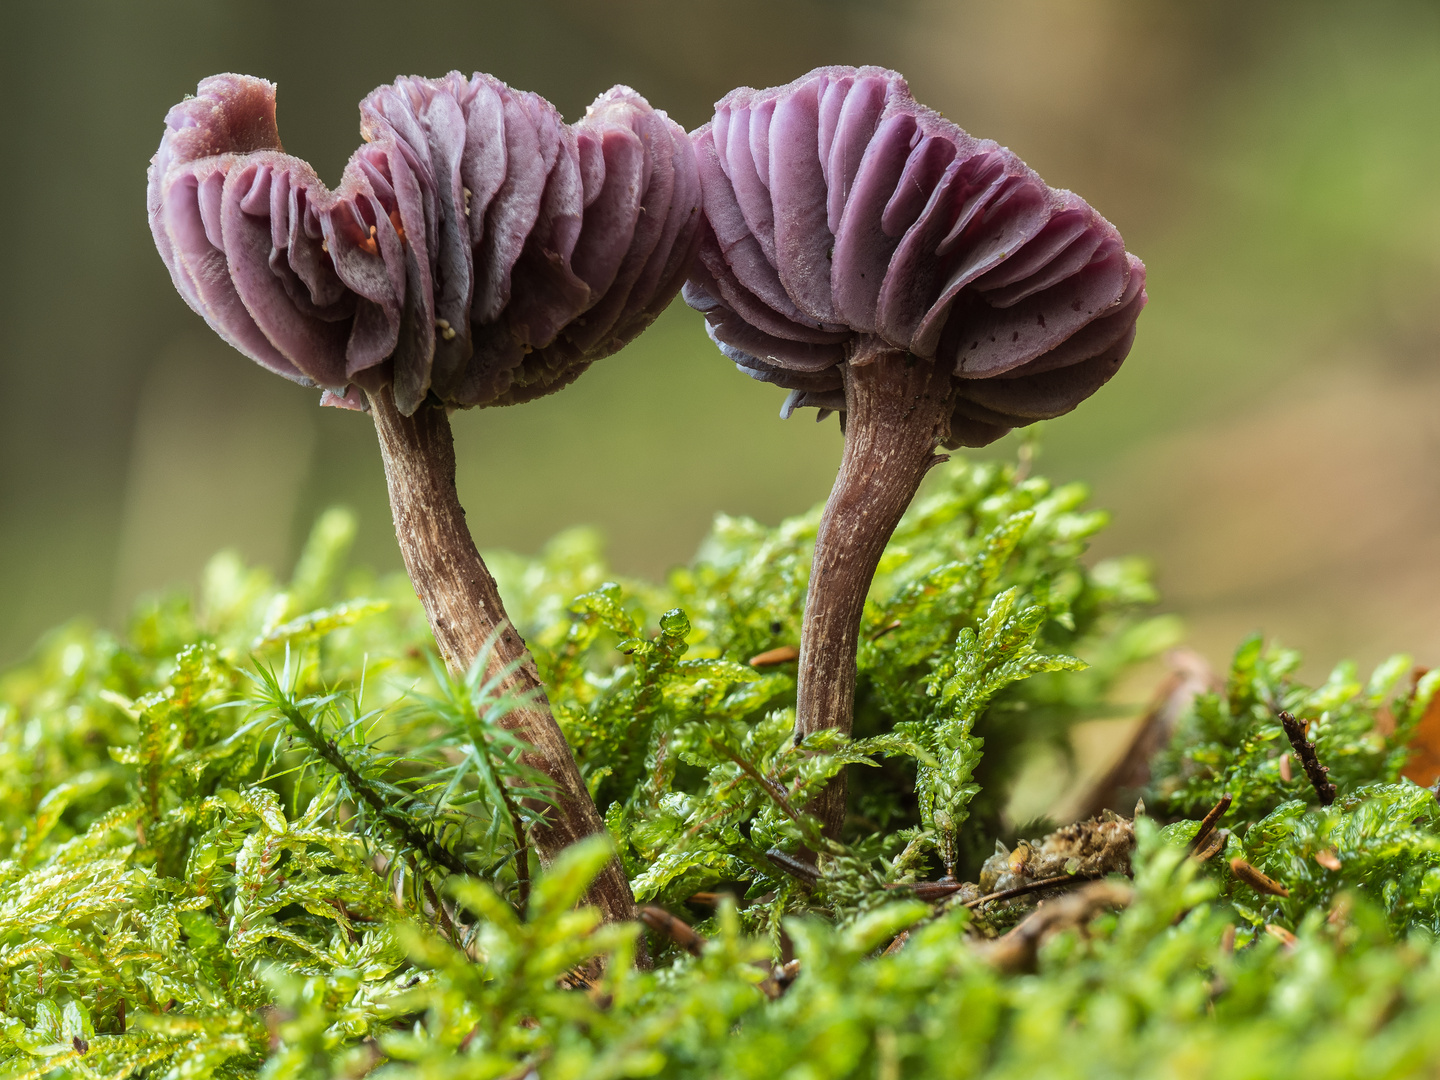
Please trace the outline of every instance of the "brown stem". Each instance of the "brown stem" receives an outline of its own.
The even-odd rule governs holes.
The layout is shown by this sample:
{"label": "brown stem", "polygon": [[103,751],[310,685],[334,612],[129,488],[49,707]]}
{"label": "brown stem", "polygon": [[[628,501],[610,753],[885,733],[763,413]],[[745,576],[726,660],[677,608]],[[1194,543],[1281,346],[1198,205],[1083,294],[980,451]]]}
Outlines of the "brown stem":
{"label": "brown stem", "polygon": [[[399,413],[389,387],[368,395],[382,453],[396,534],[409,576],[423,605],[441,655],[451,672],[464,674],[489,640],[494,640],[487,677],[514,663],[501,688],[524,703],[508,712],[502,723],[532,747],[522,758],[553,780],[555,806],[547,806],[534,831],[538,857],[546,864],[568,845],[604,830],[603,822],[582,780],[572,752],[552,714],[534,662],[519,632],[510,624],[494,580],[480,556],[469,531],[455,485],[455,459],[449,418],[444,408],[423,405],[410,418]],[[608,922],[635,918],[634,900],[618,860],[611,860],[591,887],[586,899],[600,909]]]}
{"label": "brown stem", "polygon": [[[952,406],[951,376],[942,366],[864,340],[842,367],[846,394],[845,445],[841,466],[822,518],[817,537],[801,636],[795,740],[828,727],[849,733],[852,727],[858,634],[867,593],[883,550],[928,469],[939,460],[933,452],[946,435]],[[821,819],[827,836],[838,837],[845,813],[845,780],[843,772],[828,785],[811,808]]]}

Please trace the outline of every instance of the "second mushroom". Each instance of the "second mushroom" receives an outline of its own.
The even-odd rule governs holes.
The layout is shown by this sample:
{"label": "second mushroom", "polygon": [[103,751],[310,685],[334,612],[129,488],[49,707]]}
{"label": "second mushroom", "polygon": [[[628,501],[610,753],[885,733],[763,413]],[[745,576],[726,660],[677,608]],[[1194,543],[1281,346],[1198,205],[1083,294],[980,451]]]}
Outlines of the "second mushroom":
{"label": "second mushroom", "polygon": [[[800,646],[795,739],[825,728],[852,729],[858,629],[870,584],[885,545],[941,448],[984,446],[1020,426],[1068,412],[1110,379],[1128,354],[1145,297],[1143,263],[1125,251],[1119,232],[1077,195],[1048,186],[1010,150],[968,134],[913,99],[902,76],[880,68],[826,67],[779,88],[735,90],[718,104],[712,122],[694,133],[707,225],[684,298],[705,315],[710,336],[742,372],[789,389],[782,417],[805,405],[840,413],[845,440],[842,462],[818,531]],[[843,775],[827,788],[816,808],[828,835],[837,836],[846,813]]]}

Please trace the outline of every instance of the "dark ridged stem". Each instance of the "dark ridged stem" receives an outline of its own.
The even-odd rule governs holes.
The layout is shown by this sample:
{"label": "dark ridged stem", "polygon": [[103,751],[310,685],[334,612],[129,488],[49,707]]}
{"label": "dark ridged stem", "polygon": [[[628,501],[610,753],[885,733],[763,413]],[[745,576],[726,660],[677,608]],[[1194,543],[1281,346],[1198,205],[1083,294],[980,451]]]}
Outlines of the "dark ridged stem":
{"label": "dark ridged stem", "polygon": [[1300,759],[1303,768],[1322,805],[1328,806],[1334,802],[1337,792],[1336,786],[1328,779],[1329,768],[1319,762],[1315,745],[1306,738],[1305,726],[1287,711],[1279,711],[1278,716],[1291,745]]}
{"label": "dark ridged stem", "polygon": [[[494,579],[480,556],[469,531],[455,485],[455,458],[448,414],[444,408],[424,405],[411,417],[400,414],[388,386],[368,396],[381,448],[396,534],[409,576],[426,612],[442,658],[453,673],[464,675],[486,644],[493,641],[487,678],[514,664],[501,689],[523,702],[504,717],[502,724],[532,747],[522,758],[552,780],[554,805],[541,807],[543,816],[534,829],[537,854],[545,864],[578,839],[604,832],[604,824],[584,784],[572,752],[552,714],[533,659],[518,631],[509,622]],[[593,884],[586,900],[600,909],[608,922],[635,918],[634,898],[618,860],[612,860]]]}
{"label": "dark ridged stem", "polygon": [[[883,550],[929,468],[942,459],[934,451],[948,433],[953,394],[948,370],[864,338],[842,369],[846,395],[845,442],[842,463],[819,526],[801,636],[795,740],[829,727],[849,733],[852,728],[858,635],[867,594]],[[810,809],[819,816],[827,836],[838,837],[845,814],[846,787],[843,773],[829,784]]]}

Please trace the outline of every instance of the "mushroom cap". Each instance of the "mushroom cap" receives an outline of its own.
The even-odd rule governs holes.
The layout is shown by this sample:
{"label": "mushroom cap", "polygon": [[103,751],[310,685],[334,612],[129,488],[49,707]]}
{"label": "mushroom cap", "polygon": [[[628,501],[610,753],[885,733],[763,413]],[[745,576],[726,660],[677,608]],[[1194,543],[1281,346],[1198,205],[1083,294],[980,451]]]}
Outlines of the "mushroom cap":
{"label": "mushroom cap", "polygon": [[781,88],[734,90],[718,103],[712,122],[694,132],[707,225],[683,296],[705,316],[710,337],[744,373],[791,389],[782,416],[801,406],[844,410],[841,362],[870,353],[878,342],[950,368],[957,396],[948,445],[983,446],[1018,426],[1067,413],[1112,377],[1131,348],[1138,314],[1146,302],[1144,263],[1126,252],[1119,232],[1076,194],[1050,188],[1012,152],[991,141],[977,139],[914,100],[902,76],[878,67],[823,67]]}
{"label": "mushroom cap", "polygon": [[166,131],[150,166],[147,205],[154,240],[182,297],[227,341],[256,362],[299,383],[323,387],[325,403],[362,407],[362,393],[390,383],[399,409],[409,415],[430,395],[449,406],[490,406],[526,401],[568,385],[594,360],[614,352],[648,326],[680,289],[700,237],[700,186],[693,144],[684,130],[630,89],[619,85],[596,99],[582,120],[568,126],[549,102],[480,73],[468,79],[454,72],[441,79],[403,78],[370,94],[360,105],[363,145],[350,159],[338,189],[327,189],[307,163],[282,151],[275,119],[275,86],[266,80],[230,74],[211,77],[166,116]]}

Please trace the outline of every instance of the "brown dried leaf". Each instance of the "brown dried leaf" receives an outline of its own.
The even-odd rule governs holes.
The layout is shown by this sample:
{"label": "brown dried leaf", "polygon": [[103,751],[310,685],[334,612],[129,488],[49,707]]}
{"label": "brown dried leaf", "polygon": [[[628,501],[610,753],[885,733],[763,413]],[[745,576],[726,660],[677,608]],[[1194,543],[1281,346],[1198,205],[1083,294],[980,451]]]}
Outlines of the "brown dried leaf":
{"label": "brown dried leaf", "polygon": [[[1430,786],[1440,779],[1440,694],[1437,694],[1430,702],[1409,743],[1410,756],[1402,772],[1403,776],[1421,786]],[[1423,670],[1417,669],[1416,681],[1424,674]]]}

